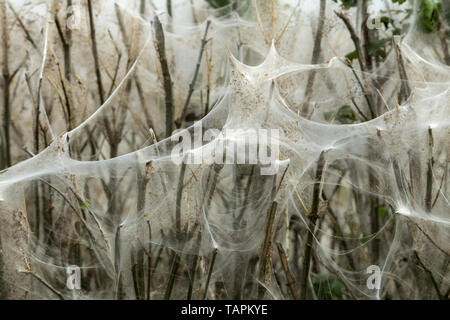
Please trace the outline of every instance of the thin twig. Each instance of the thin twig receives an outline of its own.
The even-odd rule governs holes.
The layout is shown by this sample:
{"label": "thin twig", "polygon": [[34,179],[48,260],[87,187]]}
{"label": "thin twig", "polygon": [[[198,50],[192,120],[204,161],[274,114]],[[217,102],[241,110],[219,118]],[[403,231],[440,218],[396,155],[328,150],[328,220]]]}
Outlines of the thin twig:
{"label": "thin twig", "polygon": [[[197,252],[197,253],[193,258],[191,270],[191,277],[189,283],[188,293],[187,296],[187,300],[191,300],[192,299],[192,295],[195,278],[197,267],[198,262],[199,258],[198,251]],[[198,232],[198,234],[196,244],[198,249],[197,250],[199,250],[200,246],[201,236],[201,232]]]}
{"label": "thin twig", "polygon": [[291,294],[294,300],[298,300],[297,291],[297,290],[295,286],[295,280],[289,269],[289,267],[285,252],[283,248],[281,243],[277,242],[278,254],[279,252],[280,259],[282,263],[283,269],[286,275],[287,280],[289,288],[290,288]]}
{"label": "thin twig", "polygon": [[362,15],[362,33],[364,41],[363,46],[364,53],[365,59],[365,63],[368,70],[372,70],[372,56],[371,56],[369,51],[370,45],[370,32],[368,27],[367,24],[368,19],[370,18],[368,10],[368,1],[362,1],[362,9],[361,7]]}
{"label": "thin twig", "polygon": [[[311,64],[316,64],[319,60],[321,50],[321,46],[323,31],[325,20],[326,0],[320,0],[320,7],[319,20],[317,29],[314,41],[314,45],[312,53]],[[305,96],[304,103],[302,108],[302,112],[304,115],[308,114],[308,110],[309,108],[308,103],[310,99],[313,90],[312,89],[314,81],[316,74],[316,70],[311,70],[309,74],[305,91]]]}
{"label": "thin twig", "polygon": [[434,288],[440,300],[446,300],[446,297],[442,295],[440,291],[439,286],[436,281],[430,269],[426,267],[420,258],[417,251],[415,250],[414,249],[414,254],[419,264],[425,271],[429,276],[432,282]]}
{"label": "thin twig", "polygon": [[[260,257],[259,268],[259,276],[260,278],[266,286],[270,285],[270,281],[271,277],[270,269],[272,258],[272,245],[274,233],[274,223],[278,205],[277,201],[273,201],[268,210],[266,219],[265,228],[264,238]],[[264,295],[264,286],[260,285],[258,292],[258,299],[262,299]]]}
{"label": "thin twig", "polygon": [[415,224],[415,225],[425,236],[433,245],[443,253],[449,257],[450,257],[450,253],[445,251],[445,250],[438,245],[420,226],[420,225],[410,218],[408,218],[411,222]]}
{"label": "thin twig", "polygon": [[153,27],[155,35],[155,47],[158,53],[160,63],[163,77],[163,82],[165,93],[166,120],[166,137],[169,137],[172,133],[173,129],[174,115],[174,109],[172,87],[172,82],[170,73],[167,61],[165,46],[165,41],[164,32],[160,20],[156,14],[153,21]]}
{"label": "thin twig", "polygon": [[253,0],[253,4],[255,8],[257,21],[259,27],[266,43],[266,44],[270,44],[270,38],[266,35],[262,22],[259,10],[258,5],[256,0]]}
{"label": "thin twig", "polygon": [[176,231],[177,237],[181,237],[181,207],[182,195],[184,184],[184,179],[186,167],[186,164],[184,160],[181,165],[180,175],[179,176],[177,189],[176,200],[176,212],[175,216],[176,226]]}
{"label": "thin twig", "polygon": [[173,14],[172,9],[172,1],[170,0],[166,0],[166,6],[167,12],[170,17],[172,17]]}
{"label": "thin twig", "polygon": [[[349,252],[346,240],[345,239],[344,234],[341,228],[338,220],[336,215],[330,206],[330,203],[334,194],[333,192],[329,199],[327,199],[324,189],[322,189],[322,196],[324,200],[328,202],[327,209],[328,212],[335,226],[335,230],[338,237],[340,238],[342,246],[345,252]],[[346,255],[350,267],[353,271],[355,268],[355,264],[352,257],[351,253],[350,253]],[[342,175],[340,179],[342,179]]]}
{"label": "thin twig", "polygon": [[288,18],[287,19],[285,24],[281,30],[280,34],[277,37],[275,43],[278,44],[282,38],[284,34],[287,29],[288,25],[290,24],[290,20],[291,20],[293,16],[300,4],[301,0],[298,0],[296,4],[292,10]]}
{"label": "thin twig", "polygon": [[59,299],[64,300],[65,300],[64,296],[59,292],[50,284],[45,280],[37,274],[31,270],[22,270],[19,272],[23,273],[30,274],[45,286],[56,295],[57,295]]}
{"label": "thin twig", "polygon": [[343,21],[347,28],[350,34],[352,40],[354,44],[356,50],[358,61],[360,65],[362,71],[364,72],[366,71],[366,67],[363,56],[363,52],[361,47],[361,43],[359,38],[349,18],[346,13],[340,12],[336,12],[335,10],[335,14]]}
{"label": "thin twig", "polygon": [[178,273],[180,265],[181,259],[181,254],[177,252],[174,252],[173,255],[172,261],[172,265],[169,278],[164,297],[164,300],[169,300],[171,295],[172,291],[175,281],[175,279]]}
{"label": "thin twig", "polygon": [[441,194],[441,191],[443,184],[444,181],[446,176],[447,175],[443,174],[441,181],[439,185],[439,189],[438,190],[436,193],[436,195],[431,207],[431,209],[433,209],[438,199],[440,194]]}
{"label": "thin twig", "polygon": [[351,99],[353,104],[357,110],[358,112],[365,121],[366,121],[370,120],[365,116],[356,103],[353,97]]}
{"label": "thin twig", "polygon": [[433,155],[433,138],[432,129],[430,126],[428,129],[428,155],[427,168],[428,166],[427,173],[426,187],[425,204],[427,212],[431,212],[432,200],[432,195],[433,173],[434,160]]}
{"label": "thin twig", "polygon": [[191,98],[194,91],[194,87],[197,79],[201,63],[204,50],[207,43],[208,42],[207,37],[208,30],[210,26],[211,22],[210,20],[207,20],[204,35],[201,41],[200,51],[199,52],[197,60],[196,66],[193,77],[189,85],[189,89],[188,94],[182,109],[182,115],[179,121],[179,126],[180,126],[186,115]]}
{"label": "thin twig", "polygon": [[203,297],[203,300],[205,300],[207,296],[208,289],[210,280],[211,278],[212,272],[215,262],[218,251],[218,250],[216,247],[213,251],[212,256],[212,258],[209,269],[207,279],[205,286]]}
{"label": "thin twig", "polygon": [[394,43],[397,61],[398,69],[400,77],[401,84],[400,88],[399,97],[398,99],[400,104],[404,103],[407,100],[411,93],[411,90],[408,83],[408,78],[404,64],[399,44],[400,40],[399,36],[395,36],[394,39]]}
{"label": "thin twig", "polygon": [[1,21],[2,29],[2,47],[3,51],[2,72],[4,81],[3,92],[3,126],[5,145],[3,152],[5,157],[4,162],[7,167],[11,166],[11,152],[10,129],[10,123],[11,119],[10,108],[10,93],[11,77],[9,71],[9,34],[7,16],[7,11],[5,1],[1,1],[2,23]]}
{"label": "thin twig", "polygon": [[308,280],[310,270],[311,256],[314,235],[316,224],[318,217],[320,197],[320,192],[325,161],[324,156],[324,151],[322,151],[318,159],[316,172],[315,179],[315,183],[313,189],[313,195],[312,204],[310,212],[308,216],[309,220],[307,240],[305,244],[305,249],[303,263],[303,267],[301,276],[300,289],[300,299],[305,301],[306,297]]}
{"label": "thin twig", "polygon": [[39,52],[39,50],[35,42],[31,36],[29,31],[25,26],[22,20],[18,14],[15,10],[13,6],[8,1],[8,2],[7,2],[10,9],[16,17],[17,21],[18,21],[20,26],[24,32],[25,34],[26,39],[30,42],[35,50]]}
{"label": "thin twig", "polygon": [[104,101],[104,91],[102,79],[101,75],[99,58],[97,46],[96,33],[92,4],[92,0],[87,0],[88,6],[89,19],[90,29],[90,34],[92,47],[92,51],[94,59],[94,64],[97,83],[99,96],[100,100],[100,104],[103,105]]}
{"label": "thin twig", "polygon": [[440,12],[438,12],[437,17],[438,21],[437,26],[439,36],[441,43],[445,63],[450,66],[450,55],[446,37],[446,34],[445,27],[442,21],[442,16]]}
{"label": "thin twig", "polygon": [[149,239],[148,258],[148,264],[147,269],[148,267],[147,276],[147,300],[150,300],[151,298],[151,294],[150,296],[151,291],[151,287],[152,267],[152,247],[151,242],[152,238],[150,221],[147,221],[149,233]]}

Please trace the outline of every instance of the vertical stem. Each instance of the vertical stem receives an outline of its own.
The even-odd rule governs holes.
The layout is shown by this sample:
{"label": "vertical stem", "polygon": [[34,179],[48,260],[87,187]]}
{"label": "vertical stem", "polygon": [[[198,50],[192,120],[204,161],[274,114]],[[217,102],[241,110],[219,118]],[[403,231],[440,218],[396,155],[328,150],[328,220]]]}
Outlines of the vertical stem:
{"label": "vertical stem", "polygon": [[347,28],[350,34],[352,40],[354,44],[357,55],[358,60],[361,70],[361,71],[365,72],[366,70],[366,66],[361,46],[361,42],[350,20],[346,14],[342,12],[335,12],[336,15],[343,21]]}
{"label": "vertical stem", "polygon": [[35,42],[31,36],[29,31],[26,27],[22,20],[18,14],[15,10],[13,6],[8,2],[8,6],[15,16],[20,26],[24,32],[25,34],[26,39],[28,40],[36,51],[39,52],[39,50]]}
{"label": "vertical stem", "polygon": [[450,66],[450,55],[446,37],[445,27],[442,21],[442,18],[441,13],[438,13],[438,23],[437,25],[439,36],[441,43],[445,63]]}
{"label": "vertical stem", "polygon": [[165,48],[165,41],[164,32],[160,20],[156,14],[153,21],[153,26],[155,34],[155,46],[158,53],[160,63],[162,71],[163,78],[163,82],[165,93],[166,119],[166,137],[169,137],[172,133],[173,129],[174,107],[173,103],[172,82],[168,65],[166,53]]}
{"label": "vertical stem", "polygon": [[[40,104],[36,101],[34,100],[32,92],[31,83],[29,76],[25,73],[25,77],[27,85],[32,101],[35,106],[35,110],[33,126],[34,138],[34,154],[38,154],[39,152],[39,127],[40,123],[39,122],[40,110],[39,108]],[[40,98],[40,96],[41,78],[39,81],[38,88],[38,98]]]}
{"label": "vertical stem", "polygon": [[[268,211],[266,219],[265,231],[265,235],[262,247],[262,250],[260,258],[259,271],[259,276],[263,281],[265,285],[270,285],[270,269],[272,254],[272,246],[274,230],[274,223],[277,210],[277,202],[273,201]],[[258,291],[258,299],[262,299],[264,295],[264,287],[260,285]]]}
{"label": "vertical stem", "polygon": [[205,300],[207,296],[208,289],[210,280],[211,278],[212,272],[215,262],[218,250],[219,249],[215,248],[212,254],[212,258],[209,269],[207,279],[205,286],[203,297],[203,300]]}
{"label": "vertical stem", "polygon": [[[181,206],[182,194],[184,183],[184,179],[186,167],[185,161],[182,162],[177,188],[175,220],[176,236],[179,244],[183,241],[181,226]],[[164,299],[167,300],[170,298],[172,291],[180,265],[182,252],[183,252],[184,248],[181,251],[181,253],[175,252],[174,253],[173,261],[167,286]]]}
{"label": "vertical stem", "polygon": [[[70,48],[72,44],[72,32],[71,27],[67,24],[67,20],[70,18],[70,14],[68,9],[67,11],[66,22],[66,30],[65,43],[63,43],[64,59],[64,68],[65,76],[66,80],[70,83],[71,71],[71,57]],[[72,0],[67,0],[67,9],[71,8],[72,6]]]}
{"label": "vertical stem", "polygon": [[364,83],[362,83],[350,62],[347,63],[351,69],[360,86],[363,91],[366,100],[373,119],[376,116],[372,97],[368,90],[368,86],[370,82],[366,74],[367,68],[363,53],[363,50],[361,46],[361,41],[356,32],[349,18],[345,13],[341,12],[334,12],[344,23],[350,34],[352,41],[354,44],[357,55],[358,61],[362,72],[362,76]]}
{"label": "vertical stem", "polygon": [[172,17],[172,1],[170,0],[166,0],[166,5],[167,11],[170,17]]}
{"label": "vertical stem", "polygon": [[433,153],[433,136],[431,127],[429,127],[428,132],[428,142],[429,152],[427,164],[428,169],[427,170],[426,190],[425,203],[426,207],[426,211],[429,212],[431,211],[432,203],[432,190],[433,172],[432,172],[434,164]]}
{"label": "vertical stem", "polygon": [[88,6],[89,19],[90,29],[90,34],[92,45],[92,52],[93,52],[95,72],[96,76],[100,102],[102,105],[104,102],[104,91],[102,79],[100,70],[100,66],[97,46],[96,37],[96,32],[94,20],[92,4],[92,0],[87,0]]}
{"label": "vertical stem", "polygon": [[2,21],[2,46],[3,52],[2,71],[4,80],[3,97],[3,105],[4,109],[3,120],[3,127],[5,138],[5,146],[4,150],[5,158],[4,162],[7,167],[11,166],[11,156],[10,133],[10,122],[11,118],[10,111],[10,86],[11,80],[9,72],[9,57],[8,50],[9,52],[8,43],[8,26],[7,15],[6,0],[1,1]]}
{"label": "vertical stem", "polygon": [[181,256],[178,252],[174,252],[174,255],[172,259],[172,265],[168,282],[165,293],[164,300],[169,300],[171,295],[172,291],[175,281],[176,276],[178,272],[179,266],[180,266]]}
{"label": "vertical stem", "polygon": [[147,300],[150,300],[151,286],[152,266],[152,251],[151,238],[152,240],[151,231],[151,226],[149,221],[147,221],[149,233],[149,237],[148,260],[148,264],[147,269],[148,267],[147,274]]}
{"label": "vertical stem", "polygon": [[140,13],[142,18],[145,18],[146,6],[146,1],[148,0],[141,0],[140,3]]}
{"label": "vertical stem", "polygon": [[[323,30],[325,19],[326,0],[320,0],[320,9],[318,25],[314,41],[314,44],[311,61],[311,64],[317,64],[320,55]],[[316,74],[315,70],[311,70],[308,77],[305,93],[304,103],[302,108],[302,112],[304,115],[308,114],[308,102],[311,96],[312,88]]]}
{"label": "vertical stem", "polygon": [[281,243],[278,242],[277,245],[278,250],[283,269],[286,275],[287,280],[289,288],[290,288],[291,294],[294,300],[298,300],[297,291],[295,287],[295,280],[289,269],[289,266],[287,260],[286,255]]}
{"label": "vertical stem", "polygon": [[207,43],[207,35],[211,22],[210,20],[207,20],[204,35],[201,42],[201,45],[199,53],[197,60],[196,66],[193,77],[189,85],[189,89],[187,97],[182,110],[182,115],[180,121],[180,125],[182,121],[183,121],[193,93],[195,84],[197,79],[200,67],[203,54],[205,47]]}
{"label": "vertical stem", "polygon": [[191,300],[192,299],[193,285],[194,287],[195,278],[199,257],[198,253],[201,239],[201,234],[199,231],[197,238],[196,245],[197,243],[198,249],[197,253],[193,258],[191,272],[191,276],[189,284],[188,292],[187,296],[187,300]]}
{"label": "vertical stem", "polygon": [[367,26],[367,20],[369,19],[368,8],[368,1],[362,1],[362,31],[364,43],[363,45],[365,60],[366,66],[369,71],[372,69],[372,58],[369,52],[370,42],[370,34],[369,30]]}
{"label": "vertical stem", "polygon": [[397,61],[398,69],[400,77],[401,85],[398,99],[400,104],[404,103],[407,100],[411,93],[411,90],[408,84],[408,79],[401,52],[399,44],[400,39],[399,41],[398,35],[394,37],[394,42]]}
{"label": "vertical stem", "polygon": [[120,237],[120,233],[121,225],[119,225],[116,230],[115,239],[115,247],[114,262],[116,281],[116,286],[117,284],[116,291],[116,297],[120,300],[124,298],[123,287],[123,281],[121,276],[120,265],[121,259],[120,257],[121,253],[120,246],[121,242]]}
{"label": "vertical stem", "polygon": [[181,235],[181,206],[182,196],[186,166],[186,165],[185,161],[183,161],[180,172],[177,189],[176,202],[176,228],[177,237],[178,239]]}
{"label": "vertical stem", "polygon": [[[374,195],[370,195],[370,220],[371,234],[374,235],[378,232],[379,228],[379,213],[378,215],[379,207],[379,199]],[[380,251],[380,238],[376,237],[372,239],[371,244],[372,256],[373,264],[377,264],[378,262]],[[374,191],[376,190],[377,180],[374,174],[373,169],[369,168],[369,185],[371,190]]]}
{"label": "vertical stem", "polygon": [[4,282],[4,260],[3,262],[4,250],[3,252],[1,237],[0,238],[0,283],[0,300],[6,300],[8,297],[8,286],[6,282],[5,280]]}
{"label": "vertical stem", "polygon": [[315,180],[313,191],[312,207],[308,216],[309,220],[309,230],[305,248],[303,263],[303,267],[301,276],[300,291],[300,299],[302,300],[306,299],[307,288],[308,280],[310,269],[312,248],[313,244],[313,238],[317,220],[318,220],[318,214],[320,198],[320,194],[321,182],[323,173],[324,165],[324,152],[322,151],[319,157],[317,165]]}

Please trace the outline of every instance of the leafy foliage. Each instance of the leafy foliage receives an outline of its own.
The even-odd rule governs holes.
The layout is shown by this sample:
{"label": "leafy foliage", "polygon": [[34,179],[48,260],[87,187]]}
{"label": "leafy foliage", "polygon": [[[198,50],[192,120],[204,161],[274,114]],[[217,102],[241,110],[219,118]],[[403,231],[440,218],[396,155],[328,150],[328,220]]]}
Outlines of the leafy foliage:
{"label": "leafy foliage", "polygon": [[393,19],[389,17],[385,16],[384,16],[380,18],[381,24],[382,22],[384,26],[387,30],[389,26],[389,24],[393,25]]}
{"label": "leafy foliage", "polygon": [[346,55],[345,57],[351,62],[355,59],[357,59],[358,55],[357,56],[357,51],[355,51],[357,50],[353,51]]}
{"label": "leafy foliage", "polygon": [[378,208],[378,212],[380,219],[384,219],[386,217],[390,217],[393,213],[391,207],[381,206]]}
{"label": "leafy foliage", "polygon": [[312,280],[314,289],[316,293],[318,298],[322,300],[343,300],[342,290],[344,289],[344,284],[340,281],[339,281],[337,277],[333,275],[324,275],[316,277]]}
{"label": "leafy foliage", "polygon": [[215,8],[219,8],[227,6],[232,2],[229,0],[206,0],[211,7]]}
{"label": "leafy foliage", "polygon": [[439,12],[442,10],[442,0],[424,0],[423,2],[422,19],[422,24],[425,30],[429,32],[433,32],[436,28],[437,25]]}
{"label": "leafy foliage", "polygon": [[352,109],[349,105],[342,105],[344,106],[340,107],[337,113],[331,111],[329,112],[325,112],[324,115],[325,120],[329,121],[330,120],[334,117],[337,122],[344,124],[348,124],[353,122],[357,119],[356,118],[355,114]]}
{"label": "leafy foliage", "polygon": [[385,48],[387,44],[391,42],[391,39],[389,38],[385,38],[387,39],[381,39],[370,43],[369,46],[369,54],[372,56],[379,57],[383,59],[385,59],[387,54]]}
{"label": "leafy foliage", "polygon": [[[345,9],[350,9],[352,7],[356,7],[358,3],[358,1],[356,0],[341,0],[340,2],[342,7]],[[336,0],[332,0],[337,3],[338,3],[338,1]]]}

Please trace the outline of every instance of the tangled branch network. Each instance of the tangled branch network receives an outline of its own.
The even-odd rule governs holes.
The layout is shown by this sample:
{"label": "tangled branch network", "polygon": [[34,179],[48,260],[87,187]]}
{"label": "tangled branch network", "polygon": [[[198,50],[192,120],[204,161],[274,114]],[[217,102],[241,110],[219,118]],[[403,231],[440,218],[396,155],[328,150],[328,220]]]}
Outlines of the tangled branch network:
{"label": "tangled branch network", "polygon": [[[14,299],[448,299],[450,291],[449,139],[450,107],[450,66],[446,65],[448,4],[444,0],[435,33],[423,31],[418,22],[423,18],[423,1],[367,1],[347,7],[340,1],[66,1],[35,1],[25,3],[2,1],[3,40],[2,53],[4,71],[1,139],[0,204],[0,298]],[[369,9],[376,9],[386,20],[372,29]]]}

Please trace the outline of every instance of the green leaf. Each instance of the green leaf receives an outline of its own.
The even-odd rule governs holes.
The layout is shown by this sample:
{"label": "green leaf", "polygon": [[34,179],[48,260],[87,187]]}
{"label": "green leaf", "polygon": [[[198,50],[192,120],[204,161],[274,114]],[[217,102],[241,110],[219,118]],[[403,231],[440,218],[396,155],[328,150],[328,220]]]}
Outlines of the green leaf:
{"label": "green leaf", "polygon": [[345,287],[343,283],[339,281],[337,277],[333,275],[322,275],[316,277],[312,279],[313,286],[315,291],[317,295],[320,300],[331,300],[333,299],[342,300],[342,291]]}
{"label": "green leaf", "polygon": [[392,0],[393,3],[397,3],[401,5],[402,4],[407,1],[405,0]]}
{"label": "green leaf", "polygon": [[206,0],[211,7],[215,8],[219,8],[224,7],[230,4],[232,2],[229,0]]}
{"label": "green leaf", "polygon": [[393,35],[401,35],[402,34],[402,30],[398,28],[395,28],[393,31]]}
{"label": "green leaf", "polygon": [[85,210],[89,208],[90,206],[91,205],[89,200],[86,200],[86,202],[81,204],[80,207],[80,209],[84,211]]}
{"label": "green leaf", "polygon": [[350,53],[346,55],[346,58],[351,62],[355,59],[357,59],[357,52],[356,50],[352,52],[350,52]]}
{"label": "green leaf", "polygon": [[389,17],[384,16],[380,18],[381,23],[383,23],[383,25],[384,25],[387,30],[389,26],[389,23],[392,24],[393,24],[393,19],[392,19]]}
{"label": "green leaf", "polygon": [[381,206],[378,208],[378,212],[380,219],[382,219],[387,216],[391,216],[392,215],[392,211],[391,208],[383,206]]}
{"label": "green leaf", "polygon": [[387,56],[387,54],[385,50],[379,50],[377,55],[383,59],[384,60]]}
{"label": "green leaf", "polygon": [[361,237],[360,235],[360,240],[362,244],[364,244],[368,242],[370,239],[371,241],[371,236],[366,234],[367,233],[362,232]]}
{"label": "green leaf", "polygon": [[324,112],[324,118],[327,122],[328,121],[332,120],[334,118],[338,122],[344,124],[348,124],[353,122],[356,120],[356,116],[352,109],[349,105],[344,105],[336,112],[330,111],[328,112]]}
{"label": "green leaf", "polygon": [[352,109],[349,105],[344,105],[338,110],[336,118],[339,122],[344,123],[350,123],[356,120],[356,118],[355,114]]}
{"label": "green leaf", "polygon": [[439,11],[441,11],[442,7],[442,0],[423,0],[423,4],[422,19],[423,26],[426,31],[431,32],[435,31],[437,23]]}
{"label": "green leaf", "polygon": [[[356,7],[358,2],[358,0],[340,0],[341,4],[342,7],[347,10],[348,9],[350,9],[352,7]],[[337,3],[339,2],[336,0],[332,0]]]}
{"label": "green leaf", "polygon": [[383,59],[387,58],[386,57],[386,52],[384,47],[385,47],[387,43],[391,41],[391,39],[387,38],[385,39],[381,39],[377,41],[370,43],[368,48],[370,56],[377,56],[382,58]]}
{"label": "green leaf", "polygon": [[335,112],[331,111],[327,112],[324,112],[324,118],[326,121],[330,121],[332,119],[335,114]]}
{"label": "green leaf", "polygon": [[380,218],[383,219],[386,214],[388,213],[388,209],[387,211],[386,207],[382,206],[378,208],[378,213]]}

